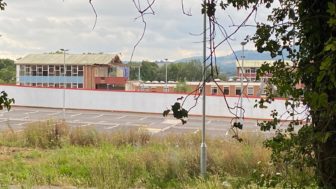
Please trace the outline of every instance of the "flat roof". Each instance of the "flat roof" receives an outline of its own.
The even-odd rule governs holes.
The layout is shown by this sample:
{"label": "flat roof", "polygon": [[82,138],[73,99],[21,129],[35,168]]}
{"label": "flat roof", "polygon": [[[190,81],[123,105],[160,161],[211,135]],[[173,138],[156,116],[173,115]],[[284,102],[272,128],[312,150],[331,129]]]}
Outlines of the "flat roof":
{"label": "flat roof", "polygon": [[[277,60],[244,60],[243,64],[245,64],[242,66],[247,67],[253,67],[258,68],[262,66],[262,64],[267,63],[271,65],[273,65],[273,63]],[[241,67],[242,61],[241,59],[240,61],[236,61],[236,67]],[[287,64],[291,66],[294,64],[291,61],[287,60],[285,60],[285,63],[289,63]]]}
{"label": "flat roof", "polygon": [[[138,86],[140,85],[154,87],[154,86],[159,87],[163,87],[167,84],[163,83],[154,83],[150,82],[150,83],[135,81],[128,81],[129,84],[134,84],[132,85]],[[221,81],[216,83],[219,85],[222,86],[241,86],[241,82],[235,82]],[[245,82],[247,81],[243,82],[243,85],[256,86],[260,86],[261,84],[261,82]],[[202,82],[186,82],[186,85],[189,86],[196,86],[200,84],[202,84]],[[206,86],[217,86],[215,82],[206,82]],[[175,86],[178,84],[176,83],[168,83],[167,86]]]}
{"label": "flat roof", "polygon": [[67,65],[92,65],[99,64],[103,65],[112,64],[122,65],[122,64],[118,56],[119,55],[105,54],[65,54],[65,61],[64,58],[64,54],[30,54],[26,56],[14,62],[16,63],[14,64],[46,65],[61,65],[65,63]]}

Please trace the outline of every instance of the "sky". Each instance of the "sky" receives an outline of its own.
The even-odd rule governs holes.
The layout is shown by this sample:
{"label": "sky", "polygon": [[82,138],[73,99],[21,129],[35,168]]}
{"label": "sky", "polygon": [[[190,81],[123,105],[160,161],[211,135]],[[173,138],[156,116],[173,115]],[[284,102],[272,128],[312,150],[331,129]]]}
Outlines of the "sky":
{"label": "sky", "polygon": [[[143,24],[140,19],[136,19],[139,15],[132,0],[91,0],[98,14],[96,27],[92,30],[95,20],[95,15],[87,0],[36,0],[32,1],[18,0],[5,0],[7,4],[5,11],[0,11],[0,58],[9,58],[16,59],[32,53],[39,53],[54,52],[62,48],[69,49],[69,53],[107,53],[120,54],[122,61],[129,61],[134,46],[141,36],[143,29]],[[189,57],[202,55],[202,34],[203,22],[201,14],[201,0],[183,0],[186,11],[191,12],[192,16],[187,16],[182,13],[181,0],[157,0],[152,7],[156,15],[146,15],[147,29],[144,37],[135,50],[132,60],[137,61],[145,60],[158,61],[166,59],[171,61]],[[231,17],[235,24],[239,24],[246,16],[248,11],[238,11],[232,8],[225,11],[218,9],[217,18],[230,34],[236,27],[232,26]],[[255,29],[251,27],[245,27],[235,34],[230,41],[234,50],[242,50],[241,43],[246,35],[251,35]],[[226,55],[232,52],[226,43],[217,50],[217,56]],[[257,19],[263,19],[266,13],[258,10]],[[254,45],[250,43],[244,47],[253,51]],[[220,40],[224,38],[218,32],[217,39]],[[148,0],[139,0],[144,4]]]}

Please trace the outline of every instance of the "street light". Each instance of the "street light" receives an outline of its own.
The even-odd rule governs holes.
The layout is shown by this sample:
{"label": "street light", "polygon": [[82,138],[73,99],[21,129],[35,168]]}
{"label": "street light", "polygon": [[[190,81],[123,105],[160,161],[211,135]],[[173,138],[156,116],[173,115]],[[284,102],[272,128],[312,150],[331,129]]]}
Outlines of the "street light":
{"label": "street light", "polygon": [[141,63],[138,67],[138,80],[140,83],[141,79]]}
{"label": "street light", "polygon": [[244,50],[245,50],[244,47],[247,43],[247,41],[243,41],[242,43],[241,41],[242,49],[242,55],[241,59],[242,57],[241,71],[240,78],[241,82],[241,86],[240,101],[240,122],[243,126],[244,119],[243,121],[243,108],[242,110],[243,104],[243,94],[244,88],[243,84],[244,74],[244,57],[245,59]]}
{"label": "street light", "polygon": [[65,122],[65,89],[66,85],[65,72],[66,74],[65,69],[66,69],[65,62],[65,55],[68,50],[69,52],[69,49],[62,49],[64,48],[60,49],[60,51],[62,51],[64,56],[63,57],[63,104],[62,108],[63,112],[63,119]]}
{"label": "street light", "polygon": [[165,92],[168,92],[167,79],[167,63],[168,59],[166,57],[165,62]]}
{"label": "street light", "polygon": [[[203,30],[203,77],[202,94],[203,98],[202,109],[202,142],[200,148],[200,172],[202,177],[204,178],[206,175],[206,164],[207,156],[206,151],[207,147],[205,141],[205,104],[206,106],[205,99],[205,85],[206,75],[205,77],[206,71],[206,11],[204,11]],[[204,5],[206,5],[206,0],[204,0]]]}

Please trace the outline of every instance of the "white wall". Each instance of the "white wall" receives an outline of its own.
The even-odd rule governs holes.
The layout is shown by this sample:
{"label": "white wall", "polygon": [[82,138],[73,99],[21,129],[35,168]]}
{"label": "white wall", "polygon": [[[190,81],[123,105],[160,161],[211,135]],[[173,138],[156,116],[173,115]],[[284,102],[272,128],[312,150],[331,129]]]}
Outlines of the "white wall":
{"label": "white wall", "polygon": [[[84,90],[75,90],[67,89],[65,92],[65,108],[78,109],[107,110],[118,111],[140,112],[157,113],[161,113],[175,103],[177,98],[186,95],[176,94],[153,93],[135,92],[122,92],[106,91]],[[40,88],[13,86],[6,86],[0,85],[0,91],[6,91],[10,97],[15,99],[15,105],[22,106],[62,108],[63,102],[63,89]],[[286,112],[285,103],[285,99],[278,99],[266,109],[254,108],[256,98],[244,98],[243,105],[245,112],[244,116],[247,118],[262,119],[269,119],[271,110],[277,109],[280,115]],[[233,117],[226,105],[223,97],[219,96],[206,96],[206,114],[210,116],[216,116]],[[191,110],[190,114],[198,115],[202,115],[202,98],[200,98],[196,107]],[[227,97],[228,104],[232,107],[236,105],[238,101],[238,97]],[[184,107],[188,110],[195,102],[192,95],[187,100]],[[280,119],[292,119],[287,112]],[[300,107],[297,111],[302,111],[304,107]],[[231,111],[236,113],[236,109]],[[305,115],[300,115],[300,117],[305,117]]]}

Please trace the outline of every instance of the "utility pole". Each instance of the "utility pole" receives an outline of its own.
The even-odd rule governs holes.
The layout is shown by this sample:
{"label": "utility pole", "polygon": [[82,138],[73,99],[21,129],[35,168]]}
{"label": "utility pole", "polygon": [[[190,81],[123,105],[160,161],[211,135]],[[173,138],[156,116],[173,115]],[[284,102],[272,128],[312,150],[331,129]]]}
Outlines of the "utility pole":
{"label": "utility pole", "polygon": [[242,59],[240,79],[241,81],[241,86],[240,103],[240,122],[243,126],[244,125],[243,112],[243,95],[244,89],[243,91],[244,87],[243,85],[244,75],[244,57],[245,59],[244,51],[244,47],[247,43],[247,41],[243,41],[245,42],[241,42],[242,48],[242,57],[241,57]]}
{"label": "utility pole", "polygon": [[[206,14],[206,10],[205,11],[204,9],[203,32],[203,76],[202,95],[203,99],[202,110],[202,140],[200,152],[200,172],[202,177],[204,178],[206,175],[206,167],[207,155],[207,151],[206,153],[207,147],[205,141],[205,107],[206,105],[205,100],[206,100],[205,95],[205,87],[206,81],[205,83],[206,77],[206,33],[206,19],[207,15]],[[206,0],[203,1],[204,5],[204,8],[206,9],[205,4],[206,6]]]}
{"label": "utility pole", "polygon": [[167,63],[168,59],[166,57],[165,62],[165,92],[168,92],[168,88],[167,83],[168,85],[167,78]]}
{"label": "utility pole", "polygon": [[68,49],[60,49],[60,51],[62,51],[64,56],[63,57],[63,104],[62,108],[63,114],[63,121],[65,121],[65,93],[66,81],[65,76],[66,72],[65,71],[66,67],[65,60],[66,52],[70,50]]}

